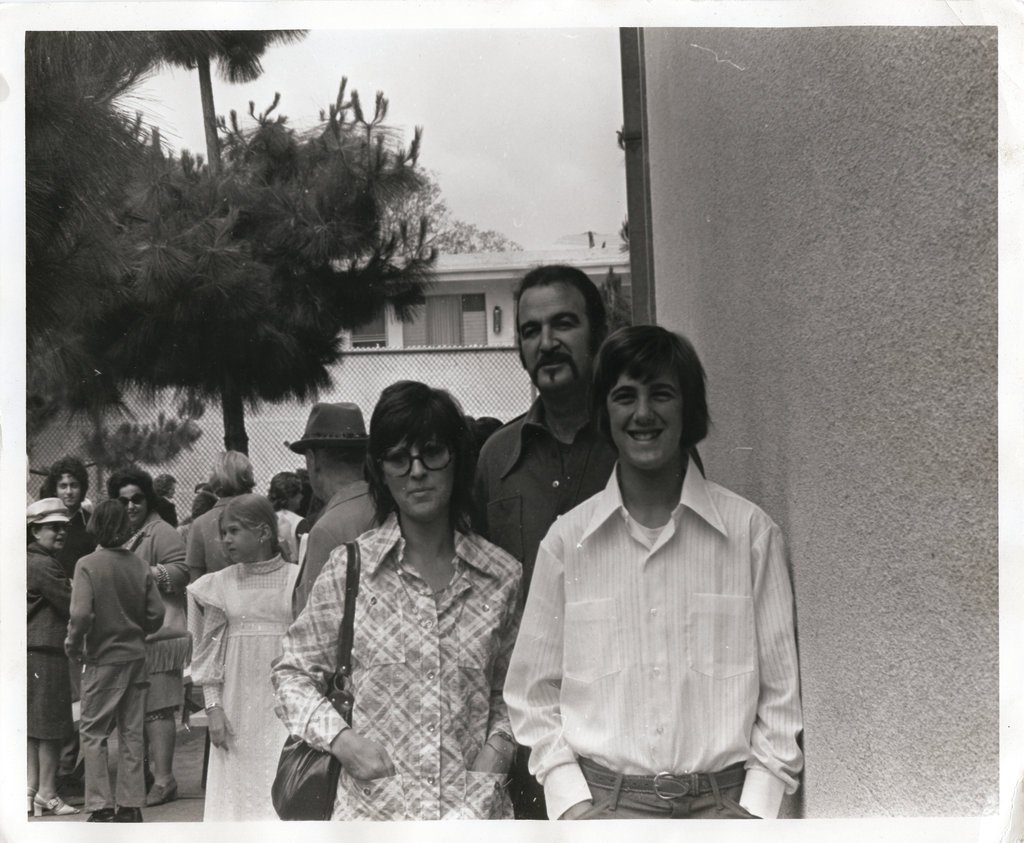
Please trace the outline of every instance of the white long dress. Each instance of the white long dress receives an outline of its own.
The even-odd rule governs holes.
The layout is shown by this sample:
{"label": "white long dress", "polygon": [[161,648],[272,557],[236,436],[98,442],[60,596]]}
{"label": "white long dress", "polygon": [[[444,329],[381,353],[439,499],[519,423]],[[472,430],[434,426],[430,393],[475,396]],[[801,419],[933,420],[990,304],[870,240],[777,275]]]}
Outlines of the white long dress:
{"label": "white long dress", "polygon": [[205,705],[221,703],[233,733],[226,748],[211,746],[204,809],[204,821],[244,821],[277,819],[271,803],[270,791],[287,731],[274,712],[275,697],[270,679],[271,662],[281,654],[281,639],[291,622],[291,596],[298,568],[279,557],[263,562],[236,564],[204,576],[189,586],[189,625],[194,641],[192,680],[203,687]]}

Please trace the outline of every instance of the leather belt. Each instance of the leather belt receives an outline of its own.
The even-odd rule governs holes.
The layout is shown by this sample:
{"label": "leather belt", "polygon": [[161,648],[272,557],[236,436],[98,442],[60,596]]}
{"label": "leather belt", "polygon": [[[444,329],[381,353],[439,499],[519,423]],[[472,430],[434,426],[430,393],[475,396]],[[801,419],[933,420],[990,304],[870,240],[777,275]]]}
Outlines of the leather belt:
{"label": "leather belt", "polygon": [[582,756],[578,761],[588,783],[607,789],[619,787],[622,791],[654,795],[668,802],[678,798],[713,792],[712,778],[719,789],[740,786],[745,780],[745,766],[742,761],[715,773],[686,773],[680,774],[661,772],[653,776],[637,775],[623,775],[619,783],[620,774]]}

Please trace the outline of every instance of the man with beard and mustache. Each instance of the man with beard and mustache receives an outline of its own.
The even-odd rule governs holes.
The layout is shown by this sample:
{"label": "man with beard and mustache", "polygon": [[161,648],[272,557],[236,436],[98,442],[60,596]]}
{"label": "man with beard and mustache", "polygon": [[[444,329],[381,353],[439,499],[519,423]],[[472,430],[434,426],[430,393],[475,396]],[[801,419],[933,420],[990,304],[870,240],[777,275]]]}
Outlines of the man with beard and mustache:
{"label": "man with beard and mustache", "polygon": [[[477,468],[474,495],[478,510],[475,525],[479,533],[517,558],[523,565],[522,600],[527,596],[538,546],[555,519],[605,488],[616,459],[616,452],[598,430],[591,417],[590,390],[594,357],[607,331],[606,312],[599,290],[584,272],[569,265],[545,265],[527,272],[516,293],[517,342],[521,361],[539,394],[527,413],[509,422],[488,439],[481,451]],[[510,791],[517,819],[546,819],[543,791],[527,770],[528,750],[519,749],[511,774]]]}

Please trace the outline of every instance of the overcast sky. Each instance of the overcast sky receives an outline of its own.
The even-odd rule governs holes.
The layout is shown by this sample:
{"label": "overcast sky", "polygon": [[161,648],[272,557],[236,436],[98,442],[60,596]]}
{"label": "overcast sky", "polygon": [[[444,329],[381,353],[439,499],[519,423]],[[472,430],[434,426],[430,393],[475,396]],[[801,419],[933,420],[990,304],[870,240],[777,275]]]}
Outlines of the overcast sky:
{"label": "overcast sky", "polygon": [[[588,29],[360,30],[313,30],[298,44],[273,47],[264,55],[264,76],[252,83],[234,86],[214,76],[214,95],[217,114],[247,113],[250,99],[263,111],[278,91],[283,96],[279,109],[296,127],[309,127],[336,96],[342,75],[371,109],[374,93],[381,89],[390,101],[388,124],[402,130],[407,144],[416,125],[425,127],[420,165],[436,174],[453,215],[480,227],[497,230],[529,249],[548,248],[561,238],[590,230],[615,237],[626,214],[625,160],[615,135],[622,124],[621,78],[617,29]],[[167,68],[138,88],[126,105],[140,110],[174,148],[205,152],[197,72]]]}

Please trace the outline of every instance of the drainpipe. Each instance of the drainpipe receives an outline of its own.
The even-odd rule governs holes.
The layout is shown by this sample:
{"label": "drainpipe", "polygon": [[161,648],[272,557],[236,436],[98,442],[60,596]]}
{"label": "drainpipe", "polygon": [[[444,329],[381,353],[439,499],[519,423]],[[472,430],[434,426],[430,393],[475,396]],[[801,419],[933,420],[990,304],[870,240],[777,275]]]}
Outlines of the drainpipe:
{"label": "drainpipe", "polygon": [[620,28],[620,53],[622,70],[623,124],[622,142],[626,157],[627,202],[632,295],[632,315],[634,324],[654,323],[656,319],[654,265],[651,218],[651,197],[645,65],[643,28]]}

